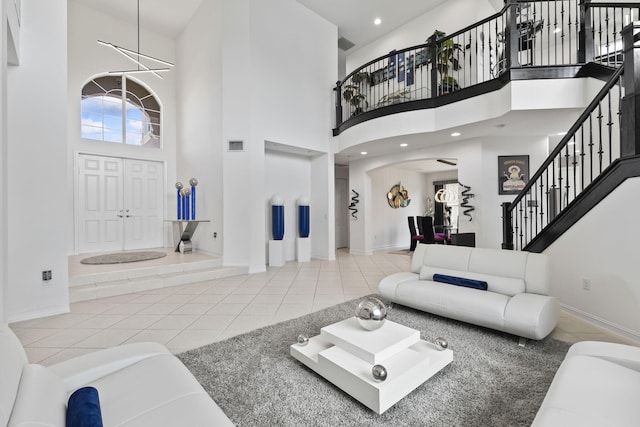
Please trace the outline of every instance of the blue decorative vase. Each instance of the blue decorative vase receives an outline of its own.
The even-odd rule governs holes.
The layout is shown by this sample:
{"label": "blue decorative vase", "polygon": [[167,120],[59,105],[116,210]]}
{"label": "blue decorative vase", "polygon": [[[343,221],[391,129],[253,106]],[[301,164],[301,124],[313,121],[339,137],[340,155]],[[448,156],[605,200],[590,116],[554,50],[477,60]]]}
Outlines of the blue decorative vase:
{"label": "blue decorative vase", "polygon": [[307,204],[307,206],[299,206],[298,208],[299,230],[299,234],[301,238],[306,238],[309,236],[310,228],[310,208]]}
{"label": "blue decorative vase", "polygon": [[272,232],[274,240],[283,240],[285,227],[284,224],[284,201],[281,197],[276,195],[272,199]]}

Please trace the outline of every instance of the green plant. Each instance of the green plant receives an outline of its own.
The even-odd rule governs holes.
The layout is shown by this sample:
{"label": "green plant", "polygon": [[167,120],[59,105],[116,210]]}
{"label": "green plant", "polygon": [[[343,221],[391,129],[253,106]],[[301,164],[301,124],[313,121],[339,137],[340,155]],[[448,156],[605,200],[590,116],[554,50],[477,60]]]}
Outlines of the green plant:
{"label": "green plant", "polygon": [[460,44],[454,42],[453,39],[442,40],[446,35],[443,31],[435,30],[431,38],[432,44],[426,49],[430,62],[435,55],[435,66],[440,76],[440,81],[438,87],[440,93],[446,93],[461,89],[456,79],[449,75],[450,70],[456,71],[460,69],[460,63],[459,58],[461,53],[465,54]]}
{"label": "green plant", "polygon": [[353,115],[361,113],[363,110],[362,104],[364,103],[364,108],[368,108],[368,103],[364,94],[365,85],[371,85],[371,75],[367,72],[361,71],[353,75],[349,84],[346,84],[343,88],[343,96],[344,100],[354,107]]}

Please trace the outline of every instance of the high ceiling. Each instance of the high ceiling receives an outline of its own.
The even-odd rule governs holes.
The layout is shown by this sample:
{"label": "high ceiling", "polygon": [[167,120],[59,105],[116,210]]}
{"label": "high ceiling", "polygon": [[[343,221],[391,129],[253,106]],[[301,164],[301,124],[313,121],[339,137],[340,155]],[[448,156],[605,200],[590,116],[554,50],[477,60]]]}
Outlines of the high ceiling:
{"label": "high ceiling", "polygon": [[[371,42],[381,37],[445,2],[445,0],[399,0],[394,1],[388,0],[296,0],[300,3],[326,19],[338,27],[338,36],[343,37],[355,44],[354,50]],[[381,24],[376,26],[373,21],[377,18],[381,18]]]}
{"label": "high ceiling", "polygon": [[[198,8],[202,4],[203,0],[139,0],[140,14],[140,26],[154,31],[169,37],[174,38],[180,34]],[[138,13],[137,8],[138,4],[138,0],[72,0],[93,8],[107,14],[118,17],[124,20],[135,24],[137,21]]]}
{"label": "high ceiling", "polygon": [[[338,26],[339,36],[344,37],[355,43],[357,47],[367,44],[443,3],[446,0],[402,0],[398,2],[387,0],[296,0],[301,4]],[[147,28],[173,38],[177,37],[185,27],[204,0],[139,0],[141,27]],[[73,0],[113,16],[119,17],[131,23],[137,23],[137,0]],[[373,25],[373,21],[378,16],[383,22],[378,26]]]}
{"label": "high ceiling", "polygon": [[[354,50],[372,42],[445,2],[447,0],[296,0],[301,4],[338,26],[338,35],[347,39],[355,44]],[[139,1],[139,11],[140,26],[175,39],[184,29],[193,15],[205,0],[72,0],[135,24],[138,18],[137,6]],[[550,135],[566,127],[566,116],[552,113],[546,114],[536,111],[525,114],[511,113],[493,122],[476,123],[457,130],[463,132],[463,138],[524,134]],[[425,135],[410,136],[388,140],[373,141],[363,146],[354,147],[336,155],[336,163],[345,164],[361,158],[360,151],[367,150],[369,156],[383,156],[395,151],[401,142],[409,143],[408,150],[423,148],[428,145],[447,142],[450,138],[449,131],[443,131],[429,134],[427,145]],[[434,159],[424,164],[446,169],[446,165],[439,164],[434,166]],[[379,17],[383,22],[378,26],[373,24],[374,19]],[[411,167],[421,169],[422,165],[413,163]],[[276,144],[272,149],[281,149]]]}

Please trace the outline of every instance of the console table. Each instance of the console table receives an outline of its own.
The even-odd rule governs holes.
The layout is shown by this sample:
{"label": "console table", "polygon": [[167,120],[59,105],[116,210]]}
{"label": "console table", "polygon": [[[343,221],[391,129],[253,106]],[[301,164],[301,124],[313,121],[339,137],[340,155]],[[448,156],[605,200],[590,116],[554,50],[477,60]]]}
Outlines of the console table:
{"label": "console table", "polygon": [[[197,228],[199,223],[204,222],[211,222],[208,220],[169,220],[173,226],[173,232],[174,244],[176,244],[175,252],[190,253],[192,252],[192,246],[191,239]],[[182,250],[179,249],[182,245]]]}

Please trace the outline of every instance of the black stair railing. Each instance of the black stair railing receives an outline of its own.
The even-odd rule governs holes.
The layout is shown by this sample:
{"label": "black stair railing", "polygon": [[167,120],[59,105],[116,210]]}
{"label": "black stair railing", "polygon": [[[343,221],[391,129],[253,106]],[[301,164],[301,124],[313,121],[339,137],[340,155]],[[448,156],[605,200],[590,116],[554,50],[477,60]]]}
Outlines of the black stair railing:
{"label": "black stair railing", "polygon": [[622,60],[622,29],[625,24],[639,19],[640,4],[636,3],[594,3],[588,0],[547,0],[533,1],[509,0],[500,12],[450,35],[445,35],[436,31],[424,44],[397,50],[373,60],[353,71],[335,86],[336,114],[335,135],[355,124],[384,115],[424,108],[429,108],[480,94],[480,87],[495,91],[511,79],[510,73],[546,69],[545,77],[574,77],[576,73],[568,73],[562,68],[579,66],[593,61],[610,66],[619,66]]}
{"label": "black stair railing", "polygon": [[[596,187],[623,161],[637,158],[640,153],[640,64],[640,22],[633,22],[622,30],[623,43],[619,47],[624,56],[615,59],[616,63],[622,61],[620,66],[569,130],[514,200],[503,204],[503,249],[530,250],[541,247],[538,241],[544,237],[544,232],[556,225],[571,208],[583,201],[583,195],[593,195]],[[568,227],[587,211],[572,214],[573,219],[567,222]],[[555,230],[553,239],[545,239],[547,245],[560,235]],[[586,209],[593,207],[599,200],[591,200]],[[640,171],[632,170],[633,176],[637,176]]]}
{"label": "black stair railing", "polygon": [[503,204],[503,249],[512,249],[523,250],[537,236],[590,185],[600,176],[607,167],[620,157],[620,138],[623,89],[622,80],[625,67],[620,67],[602,89],[565,135],[514,200]]}

